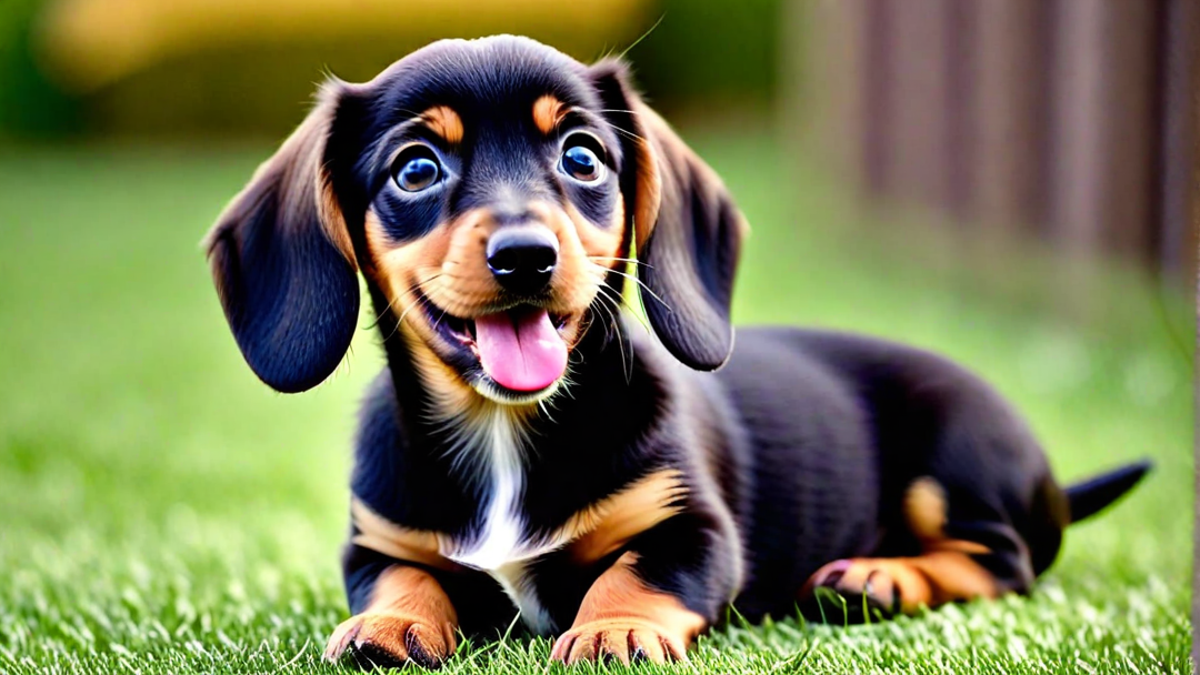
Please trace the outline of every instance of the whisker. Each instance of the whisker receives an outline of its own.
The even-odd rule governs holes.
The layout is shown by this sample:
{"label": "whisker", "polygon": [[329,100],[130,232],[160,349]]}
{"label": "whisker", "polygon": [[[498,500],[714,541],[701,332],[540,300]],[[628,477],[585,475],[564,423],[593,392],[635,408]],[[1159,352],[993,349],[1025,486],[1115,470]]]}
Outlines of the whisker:
{"label": "whisker", "polygon": [[609,126],[614,132],[624,135],[634,140],[649,142],[644,137],[635,133],[619,127],[610,123]]}
{"label": "whisker", "polygon": [[669,312],[674,312],[673,308],[653,291],[642,281],[635,276],[618,270],[603,267],[592,263],[595,267],[603,269],[607,272],[611,272],[628,279],[632,281],[642,288],[647,293],[665,307]]}
{"label": "whisker", "polygon": [[[612,340],[614,326],[617,321],[616,317],[607,305],[603,305],[599,308],[607,311],[610,321],[604,322],[605,334],[605,339],[606,343]],[[597,298],[603,301],[610,299],[603,294],[604,288],[602,283],[598,288],[598,293]]]}
{"label": "whisker", "polygon": [[551,408],[550,401],[546,399],[542,399],[537,402],[537,405],[542,414],[554,424],[558,423],[551,414],[550,411]]}
{"label": "whisker", "polygon": [[[447,309],[442,308],[440,314],[431,327],[435,330],[448,313]],[[437,296],[441,289],[430,289],[431,292],[426,295],[437,307]]]}
{"label": "whisker", "polygon": [[[416,297],[401,313],[392,331],[383,340],[386,344],[399,330],[408,313],[420,303],[420,299]],[[444,271],[414,284],[407,288],[401,295],[405,294],[427,283],[444,275],[449,276]],[[427,298],[433,300],[436,294],[437,288],[431,289],[423,289]],[[442,310],[442,316],[438,320],[440,323],[441,318],[445,316],[446,310]],[[394,309],[392,303],[389,303],[388,309]],[[436,329],[437,322],[433,325]]]}
{"label": "whisker", "polygon": [[[632,378],[633,346],[630,342],[628,346],[629,356],[627,361],[626,354],[626,346],[623,336],[623,331],[619,321],[620,303],[604,292],[607,291],[615,295],[615,290],[603,284],[599,288],[598,298],[602,300],[600,307],[607,311],[611,319],[611,328],[616,332],[618,343],[618,348],[622,361],[622,371],[628,384]],[[607,303],[613,303],[611,309]],[[606,335],[606,339],[612,339]]]}
{"label": "whisker", "polygon": [[400,107],[396,107],[392,109],[395,112],[409,115],[413,118],[420,118],[423,114],[406,108]]}
{"label": "whisker", "polygon": [[648,37],[661,25],[667,15],[664,13],[659,16],[657,21],[639,37],[621,51],[618,58],[623,58],[635,47]]}
{"label": "whisker", "polygon": [[592,264],[588,269],[597,273],[598,277],[596,281],[601,292],[607,292],[617,299],[618,309],[622,307],[629,309],[631,313],[648,332],[651,330],[642,316],[639,315],[635,307],[628,302],[628,298],[616,289],[608,285],[606,273],[613,270]]}
{"label": "whisker", "polygon": [[[605,343],[611,342],[613,335],[613,326],[616,320],[615,316],[610,305],[611,301],[609,297],[599,293],[596,298],[597,304],[592,308],[596,314],[592,319],[592,323],[598,322],[602,323],[605,330]],[[602,311],[603,315],[598,314]]]}
{"label": "whisker", "polygon": [[400,315],[392,331],[384,340],[385,343],[392,338],[398,331],[408,313],[418,305],[421,299],[414,299],[404,311]]}
{"label": "whisker", "polygon": [[365,327],[366,331],[376,327],[381,319],[384,313],[390,309],[395,309],[394,303],[406,294],[421,285],[434,280],[447,274],[443,272],[439,272],[423,280],[419,280],[405,289],[394,299],[389,301],[388,305],[378,314],[373,322],[369,326]]}
{"label": "whisker", "polygon": [[632,316],[645,328],[647,332],[652,332],[651,328],[647,323],[645,318],[639,314],[624,295],[618,293],[617,290],[611,287],[606,284],[602,284],[602,288],[606,289],[615,297],[619,297],[621,306],[627,308]]}
{"label": "whisker", "polygon": [[609,293],[616,299],[617,309],[626,308],[630,310],[644,327],[646,323],[637,315],[634,307],[628,303],[627,298],[615,288],[611,287],[607,282],[607,274],[611,269],[593,264],[587,270],[596,273],[597,276],[596,281],[599,291]]}
{"label": "whisker", "polygon": [[610,112],[625,113],[635,115],[641,115],[640,111],[631,110],[625,109],[597,109],[592,112]]}

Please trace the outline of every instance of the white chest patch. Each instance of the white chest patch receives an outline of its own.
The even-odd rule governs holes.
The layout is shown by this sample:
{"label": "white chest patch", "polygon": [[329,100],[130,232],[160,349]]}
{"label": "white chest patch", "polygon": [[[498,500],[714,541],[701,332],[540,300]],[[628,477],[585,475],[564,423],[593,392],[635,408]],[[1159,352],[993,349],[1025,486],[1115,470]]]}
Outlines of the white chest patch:
{"label": "white chest patch", "polygon": [[472,464],[481,475],[476,478],[485,485],[483,492],[486,504],[480,530],[476,539],[466,544],[468,548],[450,557],[455,561],[468,566],[489,571],[498,569],[517,557],[525,524],[521,507],[525,480],[522,431],[518,426],[519,422],[497,407],[486,414],[486,418],[472,434],[472,447],[459,447],[458,452],[475,453]]}
{"label": "white chest patch", "polygon": [[525,434],[521,419],[501,405],[486,408],[472,424],[464,426],[453,451],[464,466],[477,473],[475,477],[483,486],[483,512],[481,525],[476,535],[469,540],[455,542],[446,557],[462,565],[484,571],[495,578],[520,611],[523,622],[536,632],[546,632],[552,627],[549,616],[539,603],[533,585],[526,575],[526,563],[555,547],[527,541],[525,537],[525,519],[522,506],[525,484],[524,452]]}

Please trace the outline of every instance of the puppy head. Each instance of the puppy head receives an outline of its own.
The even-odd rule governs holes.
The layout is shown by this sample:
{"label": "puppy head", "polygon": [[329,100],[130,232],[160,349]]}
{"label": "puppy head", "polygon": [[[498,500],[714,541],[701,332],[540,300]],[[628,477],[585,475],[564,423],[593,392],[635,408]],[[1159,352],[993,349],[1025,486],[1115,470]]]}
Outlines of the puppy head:
{"label": "puppy head", "polygon": [[472,41],[441,41],[413,53],[365,84],[328,83],[311,115],[225,210],[207,239],[215,282],[231,328],[250,366],[268,385],[285,392],[309,389],[333,372],[349,345],[358,309],[357,271],[361,270],[392,330],[384,338],[405,340],[425,376],[506,403],[532,402],[551,394],[565,377],[569,355],[589,329],[611,316],[600,304],[618,301],[625,262],[636,245],[643,300],[653,329],[670,352],[692,368],[711,370],[724,363],[733,345],[728,306],[744,222],[719,179],[629,87],[623,66],[613,61],[588,67],[531,40],[504,36]]}

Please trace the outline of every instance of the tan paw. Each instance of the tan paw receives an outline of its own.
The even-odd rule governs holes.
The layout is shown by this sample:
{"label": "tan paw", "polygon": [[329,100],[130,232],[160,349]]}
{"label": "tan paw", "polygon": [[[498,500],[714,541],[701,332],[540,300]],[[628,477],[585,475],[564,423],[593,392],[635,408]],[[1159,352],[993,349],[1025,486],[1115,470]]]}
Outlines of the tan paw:
{"label": "tan paw", "polygon": [[603,661],[614,659],[624,664],[644,660],[656,663],[686,660],[686,642],[680,637],[671,635],[663,628],[652,622],[637,618],[618,618],[592,621],[573,628],[558,638],[552,650],[551,659],[569,664],[588,661]]}
{"label": "tan paw", "polygon": [[438,626],[430,625],[415,617],[392,613],[367,613],[352,617],[338,626],[329,639],[324,655],[326,660],[336,662],[349,652],[362,667],[390,667],[412,662],[430,669],[438,669],[457,646],[453,626],[449,624]]}
{"label": "tan paw", "polygon": [[[859,558],[834,561],[820,568],[809,580],[805,587],[804,594],[811,604],[821,606],[813,612],[835,621],[861,622],[876,614],[885,619],[900,613],[913,613],[921,603],[929,602],[929,585],[901,560]],[[844,603],[830,596],[829,591],[839,596]]]}

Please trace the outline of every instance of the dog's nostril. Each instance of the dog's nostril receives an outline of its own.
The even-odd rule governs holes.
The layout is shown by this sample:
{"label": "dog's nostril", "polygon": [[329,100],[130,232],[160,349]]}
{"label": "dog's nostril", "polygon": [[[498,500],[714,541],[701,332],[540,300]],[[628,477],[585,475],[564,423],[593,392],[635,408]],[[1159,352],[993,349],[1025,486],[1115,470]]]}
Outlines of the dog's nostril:
{"label": "dog's nostril", "polygon": [[549,231],[541,227],[522,227],[509,229],[504,227],[491,236],[487,248],[487,264],[493,275],[501,286],[515,293],[530,294],[542,290],[549,282],[557,262],[557,241]]}
{"label": "dog's nostril", "polygon": [[552,248],[546,247],[539,247],[528,250],[525,254],[527,264],[537,273],[552,273],[557,260],[556,252]]}

